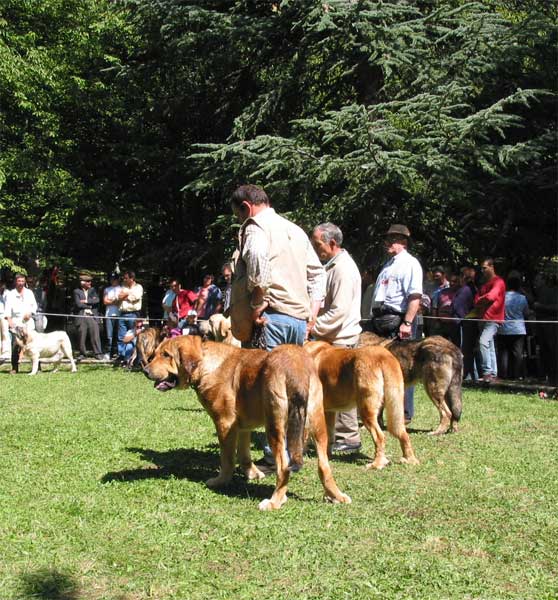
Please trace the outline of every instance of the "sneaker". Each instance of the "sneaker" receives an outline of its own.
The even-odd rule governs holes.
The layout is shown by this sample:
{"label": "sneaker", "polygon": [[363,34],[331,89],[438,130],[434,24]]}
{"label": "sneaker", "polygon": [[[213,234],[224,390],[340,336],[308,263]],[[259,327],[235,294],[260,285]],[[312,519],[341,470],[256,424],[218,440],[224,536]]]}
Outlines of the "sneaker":
{"label": "sneaker", "polygon": [[18,373],[18,371],[14,369],[11,369],[9,373],[11,374],[9,375],[14,375]]}
{"label": "sneaker", "polygon": [[362,446],[361,442],[355,443],[351,443],[339,442],[333,444],[331,448],[332,453],[345,454],[350,454],[359,452]]}
{"label": "sneaker", "polygon": [[106,361],[110,360],[110,358],[108,354],[100,354],[95,356],[96,360],[102,361]]}

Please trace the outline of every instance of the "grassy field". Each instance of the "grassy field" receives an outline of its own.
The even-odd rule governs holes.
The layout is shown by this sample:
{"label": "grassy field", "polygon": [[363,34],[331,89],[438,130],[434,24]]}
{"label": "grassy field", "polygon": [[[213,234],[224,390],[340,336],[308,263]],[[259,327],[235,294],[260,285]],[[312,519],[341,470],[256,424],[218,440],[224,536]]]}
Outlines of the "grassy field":
{"label": "grassy field", "polygon": [[[348,600],[361,599],[554,599],[558,597],[558,404],[531,396],[466,390],[461,433],[437,438],[424,435],[437,421],[437,412],[419,388],[411,438],[421,466],[392,465],[378,473],[363,470],[372,453],[372,441],[365,435],[363,456],[332,461],[339,487],[354,499],[349,507],[324,504],[314,458],[308,459],[302,472],[292,477],[288,502],[280,512],[262,513],[257,510],[258,501],[270,495],[273,483],[250,484],[237,475],[232,486],[220,494],[207,489],[203,482],[215,473],[219,459],[213,427],[191,391],[157,392],[141,374],[82,366],[78,374],[0,375],[0,476],[0,599],[109,599],[113,600],[176,599]],[[389,438],[388,454],[393,460],[400,457],[399,446]]]}

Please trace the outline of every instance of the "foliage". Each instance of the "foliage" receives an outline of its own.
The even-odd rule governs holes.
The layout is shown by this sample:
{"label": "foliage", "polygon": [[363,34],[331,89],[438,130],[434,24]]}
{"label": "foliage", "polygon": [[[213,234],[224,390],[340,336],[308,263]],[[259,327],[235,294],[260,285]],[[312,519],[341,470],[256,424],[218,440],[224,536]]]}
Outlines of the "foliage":
{"label": "foliage", "polygon": [[[282,111],[288,126],[286,135],[275,127],[257,135],[237,129],[228,143],[203,147],[192,158],[204,168],[190,187],[201,190],[227,186],[229,180],[247,179],[265,184],[281,207],[295,210],[296,217],[309,227],[321,220],[334,220],[351,233],[347,243],[364,263],[379,261],[379,237],[391,221],[408,222],[424,259],[457,263],[491,253],[526,268],[532,258],[555,252],[555,95],[552,52],[556,39],[556,28],[543,10],[517,15],[515,23],[479,4],[426,3],[424,8],[404,3],[332,2],[309,11],[308,3],[282,3],[279,17],[290,21],[299,35],[291,61],[298,66],[299,80],[268,81],[279,106],[284,106],[291,88],[315,98],[321,94],[314,86],[316,63],[327,76],[327,91],[340,91],[337,106],[322,89],[322,109],[295,114]],[[254,122],[265,92],[236,120]],[[518,257],[518,245],[527,251]]]}
{"label": "foliage", "polygon": [[391,221],[407,221],[423,261],[458,263],[492,253],[512,266],[529,269],[542,257],[555,254],[556,210],[556,86],[554,49],[557,41],[556,8],[538,0],[382,2],[367,0],[204,0],[84,0],[5,0],[1,6],[0,61],[0,207],[2,256],[20,264],[39,255],[44,261],[64,260],[97,269],[111,269],[116,261],[142,269],[199,277],[201,270],[216,269],[230,254],[236,240],[227,198],[238,183],[250,181],[266,186],[276,207],[308,228],[325,219],[337,222],[347,234],[347,245],[362,265],[380,261],[379,237]]}
{"label": "foliage", "polygon": [[[287,505],[275,514],[259,513],[257,503],[272,492],[272,482],[248,483],[238,474],[229,488],[220,493],[208,489],[203,482],[218,469],[218,450],[213,426],[191,391],[157,392],[141,374],[81,366],[77,374],[44,372],[35,377],[0,375],[4,394],[0,410],[2,447],[0,521],[3,548],[0,558],[0,586],[3,600],[35,598],[65,598],[157,600],[220,598],[251,599],[263,595],[271,600],[369,598],[373,600],[418,598],[549,599],[555,596],[557,572],[555,550],[558,524],[555,503],[558,487],[555,442],[557,425],[556,404],[532,396],[465,390],[463,423],[459,433],[435,438],[423,434],[437,422],[437,412],[424,393],[419,391],[411,438],[421,466],[409,467],[396,463],[377,473],[365,469],[373,448],[370,436],[363,436],[364,454],[352,460],[336,459],[331,462],[338,483],[354,500],[350,506],[324,504],[314,456],[307,459],[303,470],[292,478]],[[401,455],[397,442],[388,435],[388,456],[395,460]]]}

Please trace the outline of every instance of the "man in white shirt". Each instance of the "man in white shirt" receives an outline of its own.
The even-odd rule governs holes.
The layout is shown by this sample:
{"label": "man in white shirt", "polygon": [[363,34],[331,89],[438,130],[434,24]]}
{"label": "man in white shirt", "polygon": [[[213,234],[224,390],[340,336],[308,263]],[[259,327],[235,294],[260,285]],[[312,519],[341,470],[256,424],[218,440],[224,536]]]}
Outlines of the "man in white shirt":
{"label": "man in white shirt", "polygon": [[[12,330],[19,326],[24,326],[29,330],[35,330],[33,316],[37,311],[37,305],[35,297],[32,291],[25,287],[26,281],[25,275],[18,273],[15,277],[15,288],[8,292],[5,307],[5,313],[4,318],[8,321],[9,329]],[[19,347],[16,342],[16,337],[12,334],[11,363],[12,368],[10,373],[15,375],[18,371],[19,361]]]}
{"label": "man in white shirt", "polygon": [[120,301],[118,296],[121,290],[119,274],[113,272],[110,276],[110,286],[105,288],[103,296],[103,303],[106,307],[105,311],[106,321],[106,330],[108,345],[108,352],[112,359],[116,354],[114,332],[117,331],[118,323],[118,318],[120,315]]}
{"label": "man in white shirt", "polygon": [[127,271],[123,273],[122,281],[123,285],[118,295],[121,316],[118,327],[118,353],[119,357],[122,362],[126,362],[126,345],[123,340],[128,330],[135,330],[135,321],[140,315],[142,304],[143,292],[143,288],[135,279],[135,273],[132,271]]}
{"label": "man in white shirt", "polygon": [[[388,229],[384,239],[384,245],[387,253],[390,257],[383,267],[376,281],[373,296],[371,315],[371,330],[385,337],[398,337],[403,340],[413,338],[413,325],[419,309],[422,293],[423,272],[420,264],[417,259],[408,253],[407,249],[411,232],[405,225],[395,224]],[[405,418],[408,423],[414,415],[414,388],[410,387],[405,391]]]}
{"label": "man in white shirt", "polygon": [[[327,341],[338,347],[352,348],[357,345],[361,331],[360,323],[361,317],[360,309],[361,299],[361,276],[358,268],[351,256],[342,246],[343,236],[340,228],[331,223],[322,223],[315,228],[311,237],[311,243],[325,269],[327,278],[325,299],[316,319],[308,325],[309,334],[315,339]],[[338,412],[335,427],[335,438],[332,448],[332,452],[347,453],[357,452],[361,447],[357,411],[355,407],[352,411]]]}

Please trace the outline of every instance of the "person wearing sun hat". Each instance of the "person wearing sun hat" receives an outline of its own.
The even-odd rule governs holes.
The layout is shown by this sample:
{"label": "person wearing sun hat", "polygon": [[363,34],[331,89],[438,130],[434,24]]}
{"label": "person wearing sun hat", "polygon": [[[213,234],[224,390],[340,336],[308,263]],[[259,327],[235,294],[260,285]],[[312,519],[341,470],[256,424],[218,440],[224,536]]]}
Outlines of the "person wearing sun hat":
{"label": "person wearing sun hat", "polygon": [[100,300],[96,289],[92,287],[92,277],[90,273],[84,271],[79,274],[80,287],[73,290],[73,296],[76,313],[79,317],[78,322],[80,359],[86,357],[86,340],[88,336],[95,356],[98,360],[102,360],[106,358],[102,353],[100,337],[99,324],[97,318],[99,315],[99,306]]}
{"label": "person wearing sun hat", "polygon": [[[393,224],[384,235],[384,247],[389,257],[388,261],[384,264],[375,284],[371,312],[371,330],[380,335],[388,338],[413,339],[413,325],[419,309],[422,295],[423,270],[418,260],[407,251],[411,234],[407,226],[400,224]],[[414,412],[413,389],[409,388],[405,395],[405,417],[407,422],[412,419]]]}

